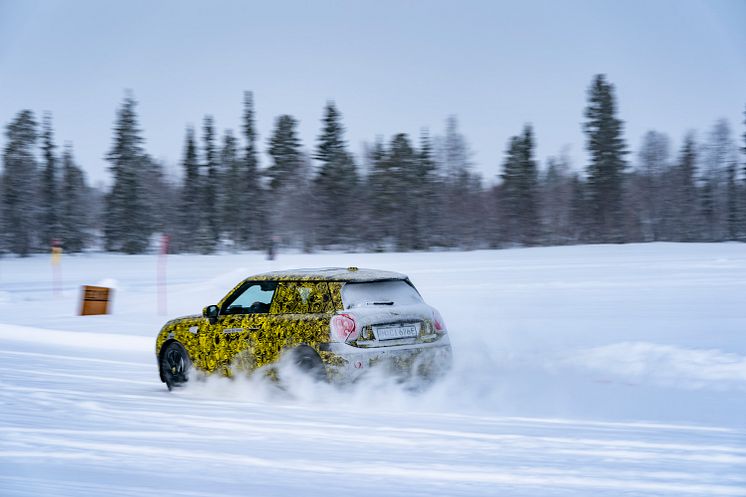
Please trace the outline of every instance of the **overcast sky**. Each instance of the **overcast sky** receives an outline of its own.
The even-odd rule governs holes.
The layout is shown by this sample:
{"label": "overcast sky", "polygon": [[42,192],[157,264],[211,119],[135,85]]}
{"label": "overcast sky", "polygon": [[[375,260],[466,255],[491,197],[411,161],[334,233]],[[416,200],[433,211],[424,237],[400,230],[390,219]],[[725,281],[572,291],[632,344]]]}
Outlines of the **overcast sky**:
{"label": "overcast sky", "polygon": [[615,86],[629,144],[636,149],[644,132],[652,128],[670,134],[676,147],[687,130],[698,130],[702,137],[718,117],[728,119],[739,136],[743,133],[743,112],[746,101],[746,1],[434,1],[240,1],[0,1],[0,120],[3,128],[18,110],[52,111],[58,142],[73,141],[76,157],[94,183],[110,180],[103,158],[110,146],[112,120],[127,88],[134,91],[148,151],[178,172],[186,125],[201,125],[204,114],[214,114],[218,128],[238,129],[243,90],[254,90],[262,151],[276,116],[287,112],[298,118],[305,147],[314,146],[324,103],[333,98],[343,115],[352,151],[359,155],[362,142],[404,131],[416,137],[423,126],[441,134],[446,116],[455,114],[473,150],[477,170],[491,183],[497,174],[507,140],[527,123],[535,125],[541,161],[567,147],[576,167],[583,168],[585,157],[581,127],[587,87],[595,73],[606,73]]}

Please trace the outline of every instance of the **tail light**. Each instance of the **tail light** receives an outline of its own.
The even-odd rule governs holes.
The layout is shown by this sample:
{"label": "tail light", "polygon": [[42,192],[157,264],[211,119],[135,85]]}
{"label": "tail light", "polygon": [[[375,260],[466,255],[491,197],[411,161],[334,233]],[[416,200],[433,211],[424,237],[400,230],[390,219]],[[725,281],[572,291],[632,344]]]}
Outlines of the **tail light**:
{"label": "tail light", "polygon": [[433,323],[435,330],[435,332],[439,334],[443,334],[447,332],[447,328],[443,319],[439,312],[435,309],[433,309]]}
{"label": "tail light", "polygon": [[332,317],[331,322],[331,329],[332,337],[339,341],[344,342],[357,339],[359,335],[354,317],[348,314],[340,314]]}

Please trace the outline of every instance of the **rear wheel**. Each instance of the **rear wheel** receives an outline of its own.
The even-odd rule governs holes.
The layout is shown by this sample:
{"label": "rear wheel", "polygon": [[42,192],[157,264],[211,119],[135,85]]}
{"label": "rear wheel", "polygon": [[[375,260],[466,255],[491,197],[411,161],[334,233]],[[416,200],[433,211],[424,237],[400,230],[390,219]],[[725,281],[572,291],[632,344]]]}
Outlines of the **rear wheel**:
{"label": "rear wheel", "polygon": [[317,381],[326,381],[327,377],[325,368],[319,356],[314,350],[309,347],[300,347],[293,350],[292,355],[294,365],[301,371]]}
{"label": "rear wheel", "polygon": [[187,353],[183,346],[178,342],[173,341],[166,345],[161,355],[160,363],[161,375],[169,390],[184,386],[188,380],[188,374],[192,365]]}

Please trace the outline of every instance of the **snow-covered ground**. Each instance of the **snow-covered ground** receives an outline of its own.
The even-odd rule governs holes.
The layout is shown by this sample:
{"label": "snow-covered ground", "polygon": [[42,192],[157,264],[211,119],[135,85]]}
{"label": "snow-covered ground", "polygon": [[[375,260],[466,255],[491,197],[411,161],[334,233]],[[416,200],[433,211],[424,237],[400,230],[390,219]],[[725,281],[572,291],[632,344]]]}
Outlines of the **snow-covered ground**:
{"label": "snow-covered ground", "polygon": [[[157,256],[81,255],[62,258],[62,295],[55,295],[49,257],[0,258],[0,496],[247,496],[524,495],[746,496],[746,244],[649,244],[407,254],[282,254],[271,264],[260,254],[168,257],[168,315],[159,315],[156,279]],[[449,328],[456,362],[450,378],[423,394],[406,394],[379,377],[346,392],[300,380],[285,393],[260,381],[213,379],[170,394],[158,379],[153,349],[153,336],[167,318],[195,312],[216,301],[243,276],[271,269],[333,265],[371,267],[408,273],[427,301],[441,310]],[[112,316],[76,317],[80,285],[100,283],[116,286]]]}

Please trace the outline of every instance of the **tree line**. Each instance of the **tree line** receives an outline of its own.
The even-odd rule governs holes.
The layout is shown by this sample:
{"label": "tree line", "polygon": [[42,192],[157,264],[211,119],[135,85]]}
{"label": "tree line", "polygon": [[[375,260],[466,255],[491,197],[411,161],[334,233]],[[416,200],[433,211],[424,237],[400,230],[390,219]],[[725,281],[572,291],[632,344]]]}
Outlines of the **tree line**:
{"label": "tree line", "polygon": [[147,152],[134,97],[128,93],[115,114],[112,143],[106,157],[113,181],[108,190],[90,187],[69,143],[59,151],[49,112],[39,124],[31,110],[22,110],[6,125],[0,203],[0,252],[22,255],[46,251],[55,243],[69,253],[92,249],[136,254],[155,249],[159,235],[169,235],[171,252],[211,253],[229,250],[264,250],[271,243],[309,251],[327,249],[382,251],[634,242],[746,240],[746,129],[737,141],[726,120],[718,121],[701,141],[689,132],[676,153],[664,132],[648,131],[635,155],[629,152],[613,86],[604,75],[595,75],[588,89],[583,125],[589,159],[583,171],[576,171],[567,155],[551,156],[542,167],[535,155],[536,133],[529,123],[507,140],[504,157],[494,173],[500,179],[492,186],[475,172],[467,139],[459,130],[456,117],[448,117],[443,135],[432,136],[425,128],[416,139],[403,132],[371,141],[358,156],[349,151],[342,115],[333,101],[325,105],[317,142],[305,148],[298,135],[298,121],[291,115],[278,116],[265,147],[258,142],[253,94],[245,92],[239,132],[228,129],[219,134],[212,116],[205,116],[200,129],[186,127],[179,182],[165,176],[165,166]]}

